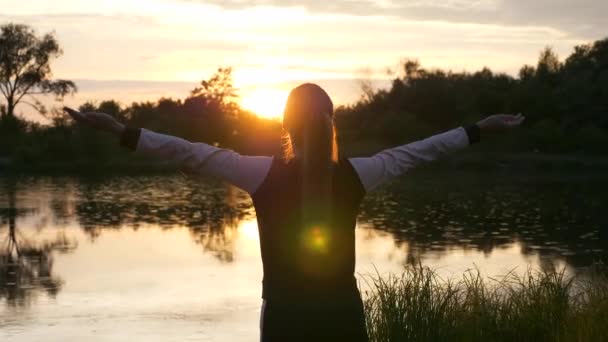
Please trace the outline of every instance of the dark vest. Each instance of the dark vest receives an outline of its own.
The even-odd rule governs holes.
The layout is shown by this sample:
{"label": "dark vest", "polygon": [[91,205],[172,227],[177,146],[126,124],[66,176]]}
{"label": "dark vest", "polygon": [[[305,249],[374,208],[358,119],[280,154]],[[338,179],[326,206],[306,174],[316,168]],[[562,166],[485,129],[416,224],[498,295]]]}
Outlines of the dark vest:
{"label": "dark vest", "polygon": [[[355,265],[355,226],[358,209],[364,194],[364,189],[355,171],[347,160],[342,160],[334,166],[330,184],[323,198],[313,201],[302,199],[302,171],[297,161],[286,162],[275,157],[268,174],[262,184],[252,196],[257,216],[264,273],[263,288],[263,298],[272,300],[299,301],[310,299],[321,300],[325,298],[338,299],[342,297],[348,298],[358,294],[354,275]],[[323,215],[316,217],[310,215],[316,205],[331,209]]]}

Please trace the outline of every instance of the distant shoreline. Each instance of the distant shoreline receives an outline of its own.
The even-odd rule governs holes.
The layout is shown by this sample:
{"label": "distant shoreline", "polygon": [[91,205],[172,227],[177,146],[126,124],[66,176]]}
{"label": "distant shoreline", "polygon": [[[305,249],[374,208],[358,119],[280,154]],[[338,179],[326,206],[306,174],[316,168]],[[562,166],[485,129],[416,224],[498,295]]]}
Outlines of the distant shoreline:
{"label": "distant shoreline", "polygon": [[[592,173],[604,173],[608,168],[608,156],[596,156],[569,154],[526,153],[509,153],[494,155],[477,151],[457,156],[453,156],[422,166],[421,169],[441,172],[454,171],[502,171],[506,170],[518,173],[575,170],[579,173],[587,174]],[[92,160],[79,160],[72,162],[50,162],[30,163],[16,162],[4,157],[0,157],[0,175],[29,174],[53,175],[64,174],[69,175],[109,173],[119,175],[123,174],[128,175],[162,174],[180,172],[179,167],[172,163],[149,160],[123,160],[105,161],[100,163]],[[421,172],[416,169],[411,172]]]}

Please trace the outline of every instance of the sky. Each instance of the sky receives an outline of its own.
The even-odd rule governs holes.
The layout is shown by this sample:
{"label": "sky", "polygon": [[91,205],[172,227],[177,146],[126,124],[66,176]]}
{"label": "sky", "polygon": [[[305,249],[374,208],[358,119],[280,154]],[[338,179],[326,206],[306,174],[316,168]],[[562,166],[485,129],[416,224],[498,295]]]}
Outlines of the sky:
{"label": "sky", "polygon": [[302,82],[313,81],[325,87],[338,105],[353,102],[360,96],[360,81],[371,79],[376,87],[386,87],[403,59],[417,58],[424,67],[474,71],[486,66],[494,70],[515,75],[523,64],[535,64],[540,50],[549,45],[562,57],[567,56],[575,46],[608,36],[603,21],[608,10],[608,1],[604,0],[360,0],[304,1],[284,0],[106,0],[102,1],[62,0],[0,0],[0,23],[12,22],[30,24],[40,33],[54,31],[65,53],[52,64],[54,77],[74,80],[79,87],[78,95],[66,98],[66,104],[77,105],[86,101],[113,98],[126,105],[133,101],[154,100],[162,96],[182,98],[201,80],[209,77],[219,67],[234,67],[234,82],[240,90],[242,105],[265,115],[278,115],[290,88]]}

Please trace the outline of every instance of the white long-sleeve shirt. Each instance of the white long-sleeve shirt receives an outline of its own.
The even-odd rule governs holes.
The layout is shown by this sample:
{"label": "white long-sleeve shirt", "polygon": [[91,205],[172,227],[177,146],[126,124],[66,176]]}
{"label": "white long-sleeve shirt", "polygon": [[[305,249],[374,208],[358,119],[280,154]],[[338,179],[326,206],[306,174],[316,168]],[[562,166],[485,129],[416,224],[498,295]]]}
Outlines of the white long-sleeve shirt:
{"label": "white long-sleeve shirt", "polygon": [[[191,173],[213,176],[236,186],[246,191],[250,194],[254,193],[264,180],[270,168],[274,157],[262,156],[244,156],[231,150],[220,148],[202,143],[193,143],[177,137],[157,133],[145,129],[141,129],[134,147],[136,152],[176,163]],[[370,157],[348,158],[367,193],[385,182],[401,175],[413,168],[423,163],[435,160],[451,152],[463,149],[479,138],[471,137],[468,129],[461,127],[414,142],[384,150]]]}

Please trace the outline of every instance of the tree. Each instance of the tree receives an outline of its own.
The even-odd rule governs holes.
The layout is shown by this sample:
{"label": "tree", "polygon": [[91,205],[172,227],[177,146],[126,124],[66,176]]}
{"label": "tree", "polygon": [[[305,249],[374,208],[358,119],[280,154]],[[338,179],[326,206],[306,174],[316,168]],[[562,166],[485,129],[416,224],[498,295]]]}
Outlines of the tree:
{"label": "tree", "polygon": [[25,25],[10,23],[0,26],[0,91],[6,102],[6,108],[3,112],[3,116],[14,117],[16,106],[21,103],[30,105],[41,113],[45,112],[44,106],[36,99],[36,95],[53,95],[60,99],[68,94],[76,92],[76,86],[71,80],[51,80],[52,75],[50,63],[52,59],[59,57],[63,53],[57,41],[51,32],[38,37],[33,29]]}
{"label": "tree", "polygon": [[536,73],[536,69],[532,66],[528,65],[524,65],[519,71],[519,77],[521,81],[529,81],[533,79]]}
{"label": "tree", "polygon": [[225,68],[219,67],[213,76],[206,80],[201,81],[200,87],[197,87],[191,91],[191,98],[198,98],[203,99],[210,104],[214,104],[223,110],[230,113],[235,111],[237,107],[235,101],[238,98],[237,91],[233,84],[232,75],[232,67]]}
{"label": "tree", "polygon": [[536,74],[538,78],[541,82],[548,82],[552,84],[557,83],[557,76],[561,70],[562,66],[556,53],[555,53],[551,47],[547,47],[541,52],[536,70]]}
{"label": "tree", "polygon": [[411,80],[419,77],[421,69],[421,66],[419,61],[415,59],[405,59],[402,64],[403,64],[403,69],[405,74],[404,77],[405,80]]}

